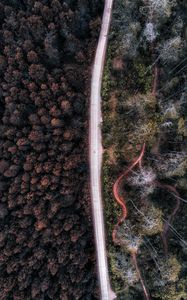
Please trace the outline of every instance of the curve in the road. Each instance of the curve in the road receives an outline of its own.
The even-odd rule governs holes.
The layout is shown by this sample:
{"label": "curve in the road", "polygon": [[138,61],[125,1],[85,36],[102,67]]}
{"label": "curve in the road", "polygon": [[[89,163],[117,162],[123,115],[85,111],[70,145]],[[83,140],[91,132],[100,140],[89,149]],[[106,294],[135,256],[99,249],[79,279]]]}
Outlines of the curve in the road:
{"label": "curve in the road", "polygon": [[101,130],[100,126],[102,118],[101,111],[101,88],[104,64],[105,60],[107,45],[108,34],[111,20],[113,0],[106,0],[104,10],[101,29],[97,48],[92,72],[91,90],[90,109],[90,118],[89,135],[90,139],[89,143],[90,179],[91,198],[92,204],[93,217],[95,238],[97,258],[98,276],[100,288],[101,298],[103,300],[111,300],[116,298],[114,293],[111,289],[110,284],[108,271],[107,256],[105,238],[105,231],[102,200],[101,185],[102,150]]}

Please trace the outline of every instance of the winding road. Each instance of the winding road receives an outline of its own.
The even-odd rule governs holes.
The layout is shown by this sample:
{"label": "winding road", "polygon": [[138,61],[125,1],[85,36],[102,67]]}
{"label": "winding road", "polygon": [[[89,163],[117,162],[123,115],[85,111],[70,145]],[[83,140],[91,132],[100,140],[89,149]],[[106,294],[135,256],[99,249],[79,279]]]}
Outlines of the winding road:
{"label": "winding road", "polygon": [[103,300],[111,300],[116,298],[115,293],[111,290],[110,284],[108,270],[106,246],[105,241],[105,230],[103,212],[101,185],[102,152],[101,123],[102,119],[101,110],[101,88],[104,65],[106,53],[108,36],[112,12],[113,0],[105,0],[105,5],[102,22],[101,30],[93,66],[92,75],[91,88],[90,111],[89,138],[90,139],[89,143],[90,147],[89,150],[90,172],[90,180],[91,196],[93,216],[95,238],[97,257],[98,276],[100,288],[101,298]]}

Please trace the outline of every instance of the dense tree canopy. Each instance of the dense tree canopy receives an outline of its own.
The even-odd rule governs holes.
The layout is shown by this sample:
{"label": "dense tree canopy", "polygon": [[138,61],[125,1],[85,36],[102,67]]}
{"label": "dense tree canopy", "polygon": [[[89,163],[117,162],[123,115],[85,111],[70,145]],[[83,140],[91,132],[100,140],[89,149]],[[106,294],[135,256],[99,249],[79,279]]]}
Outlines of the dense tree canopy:
{"label": "dense tree canopy", "polygon": [[89,80],[89,72],[97,35],[97,21],[102,11],[102,1],[74,0],[59,1],[55,0],[22,0],[18,1],[10,0],[0,0],[0,120],[0,233],[0,300],[11,299],[20,300],[33,299],[37,300],[48,299],[95,299],[97,292],[94,267],[93,235],[90,217],[90,208],[87,178],[87,157],[85,136],[87,128],[87,114],[88,96],[87,87]]}

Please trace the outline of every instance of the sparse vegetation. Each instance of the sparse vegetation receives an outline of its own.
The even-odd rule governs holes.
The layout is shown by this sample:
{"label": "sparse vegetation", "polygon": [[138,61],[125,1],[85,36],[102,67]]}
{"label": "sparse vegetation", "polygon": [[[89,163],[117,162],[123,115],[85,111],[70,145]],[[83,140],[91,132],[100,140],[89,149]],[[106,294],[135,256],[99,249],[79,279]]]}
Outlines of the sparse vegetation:
{"label": "sparse vegetation", "polygon": [[[185,31],[184,2],[161,0],[123,1],[119,0],[115,2],[109,45],[109,55],[106,65],[107,81],[104,77],[104,87],[107,92],[103,98],[103,132],[105,153],[103,166],[105,207],[108,238],[108,248],[110,261],[112,282],[119,299],[141,299],[143,292],[146,298],[144,284],[150,294],[150,298],[161,300],[187,299],[187,286],[185,282],[187,229],[185,224],[187,211],[186,198],[186,134],[186,86]],[[128,173],[120,183],[120,194],[128,212],[123,220],[120,211],[120,207],[124,210],[123,206],[116,204],[112,191],[115,181],[129,168],[129,164],[133,162],[140,152],[143,143],[146,143],[146,151],[141,165]],[[111,110],[109,103],[114,91],[117,96],[115,111]],[[138,267],[141,274],[141,280],[135,267],[135,260],[129,258],[135,250]],[[108,149],[115,149],[115,163],[110,159]],[[113,67],[117,57],[123,67],[118,70]],[[113,229],[115,230],[116,246],[112,239]],[[140,281],[144,281],[141,288]]]}

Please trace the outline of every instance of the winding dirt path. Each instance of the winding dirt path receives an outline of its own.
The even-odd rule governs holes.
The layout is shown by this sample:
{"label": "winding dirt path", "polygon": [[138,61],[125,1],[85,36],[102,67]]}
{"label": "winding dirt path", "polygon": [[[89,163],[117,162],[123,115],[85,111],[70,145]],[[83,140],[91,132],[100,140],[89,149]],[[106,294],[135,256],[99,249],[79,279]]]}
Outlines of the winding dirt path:
{"label": "winding dirt path", "polygon": [[111,290],[108,271],[107,256],[105,241],[105,232],[102,201],[101,184],[102,180],[101,179],[102,155],[103,150],[102,148],[101,129],[100,125],[102,120],[101,109],[101,88],[104,64],[107,46],[107,42],[112,12],[112,8],[113,0],[105,0],[105,6],[103,15],[102,24],[100,35],[97,48],[92,72],[91,90],[90,109],[89,139],[90,137],[89,146],[90,176],[90,182],[92,206],[94,227],[95,239],[97,256],[98,276],[100,288],[101,298],[103,300],[111,300],[116,298],[115,293]]}

